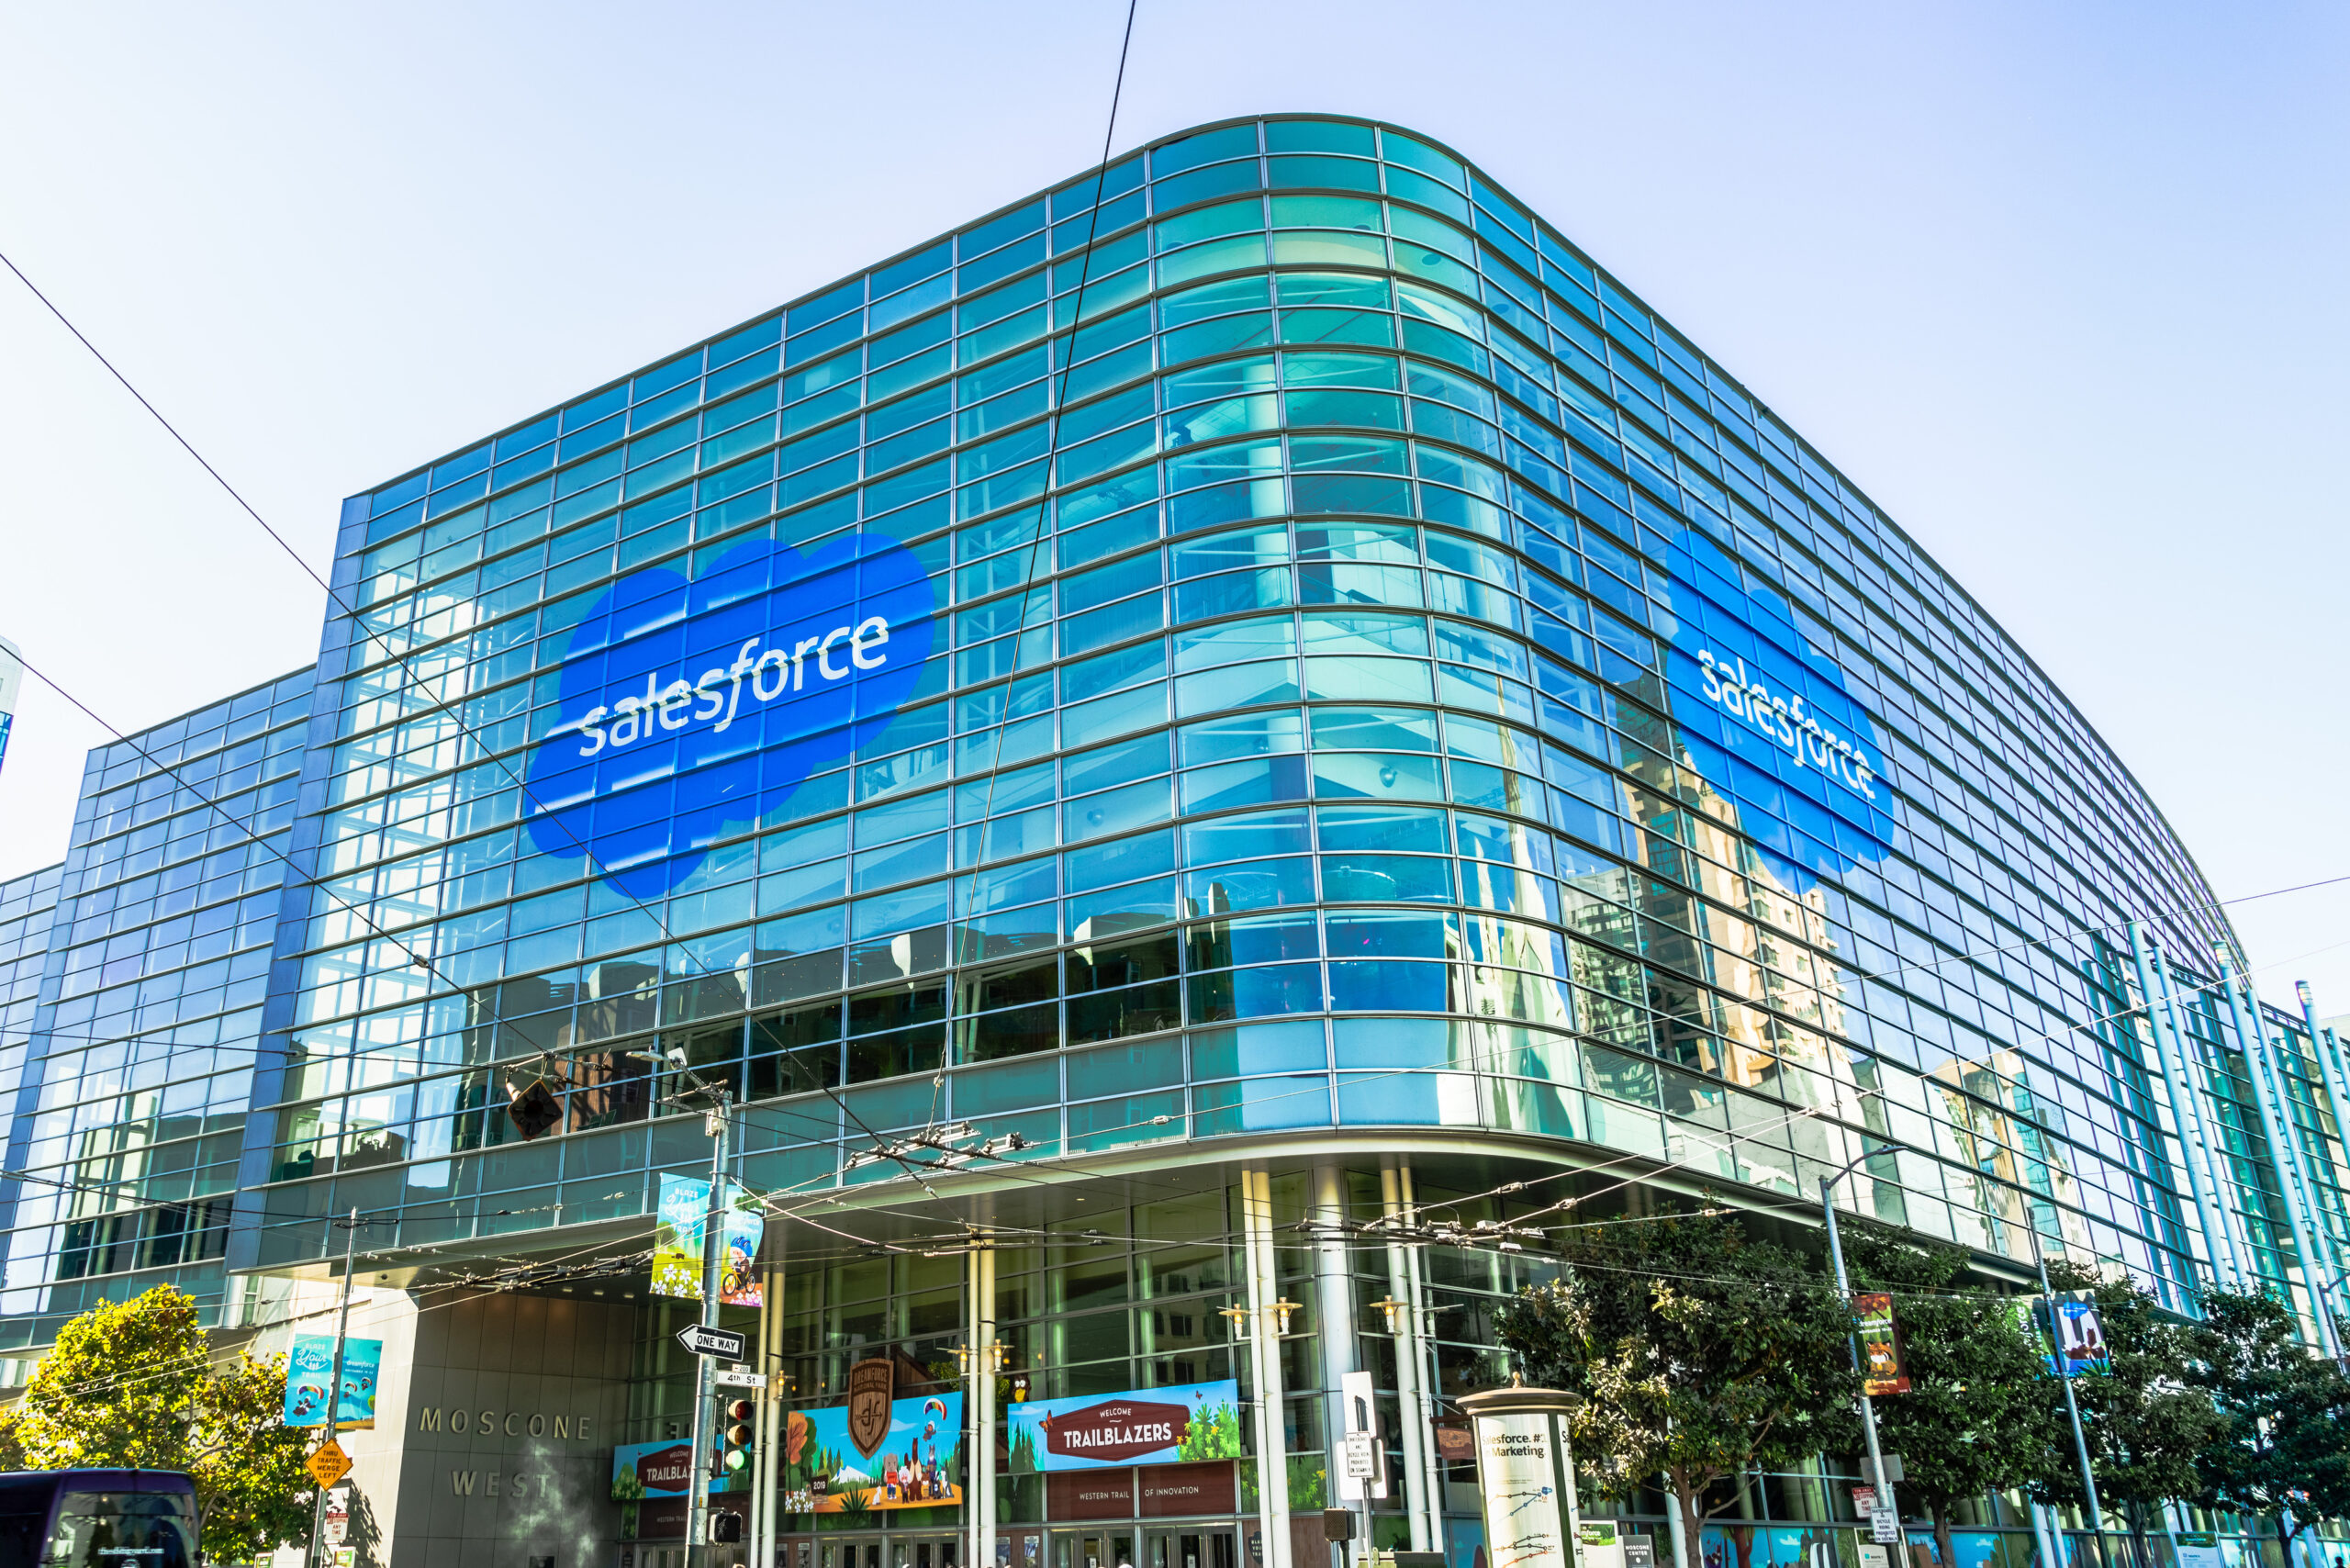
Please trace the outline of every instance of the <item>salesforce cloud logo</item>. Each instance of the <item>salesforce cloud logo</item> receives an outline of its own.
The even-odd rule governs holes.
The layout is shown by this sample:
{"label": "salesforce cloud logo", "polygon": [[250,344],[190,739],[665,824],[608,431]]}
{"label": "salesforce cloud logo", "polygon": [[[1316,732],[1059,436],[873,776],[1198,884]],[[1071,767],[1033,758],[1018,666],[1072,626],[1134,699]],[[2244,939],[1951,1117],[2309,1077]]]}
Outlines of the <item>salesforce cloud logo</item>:
{"label": "salesforce cloud logo", "polygon": [[525,824],[535,849],[572,860],[588,856],[611,886],[642,900],[671,892],[701,864],[714,841],[749,827],[781,805],[810,777],[841,761],[885,728],[914,689],[933,652],[936,626],[928,574],[903,544],[881,535],[852,534],[804,553],[764,541],[744,544],[694,582],[664,566],[622,577],[588,610],[562,662],[557,724],[531,755]]}
{"label": "salesforce cloud logo", "polygon": [[1686,760],[1707,784],[1739,805],[1738,822],[1749,836],[1790,864],[1796,891],[1807,890],[1817,874],[1834,876],[1887,857],[1895,828],[1883,742],[1876,724],[1847,690],[1842,673],[1829,654],[1805,638],[1775,588],[1745,588],[1739,566],[1708,539],[1685,531],[1668,551],[1674,626],[1666,666]]}

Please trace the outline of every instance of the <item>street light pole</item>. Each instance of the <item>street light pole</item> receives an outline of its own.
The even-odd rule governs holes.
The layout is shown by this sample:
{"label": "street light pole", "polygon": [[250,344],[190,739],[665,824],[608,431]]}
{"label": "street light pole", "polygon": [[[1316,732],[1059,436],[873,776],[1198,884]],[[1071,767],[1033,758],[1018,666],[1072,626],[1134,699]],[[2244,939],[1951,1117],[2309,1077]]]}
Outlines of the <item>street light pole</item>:
{"label": "street light pole", "polygon": [[[711,1495],[716,1435],[719,1429],[715,1408],[714,1359],[708,1355],[695,1355],[696,1386],[691,1450],[693,1469],[687,1541],[688,1562],[708,1563],[711,1518]],[[724,1240],[724,1188],[728,1142],[730,1096],[722,1087],[710,1092],[714,1107],[705,1114],[705,1128],[712,1142],[711,1173],[704,1225],[701,1326],[715,1329],[719,1325]]]}
{"label": "street light pole", "polygon": [[2100,1565],[2107,1562],[2102,1535],[2102,1517],[2082,1422],[2061,1341],[2060,1327],[2036,1226],[2027,1227],[2031,1235],[2042,1300],[2049,1315],[2050,1346],[2062,1388],[2073,1432],[2079,1472],[2087,1507],[2087,1518]]}
{"label": "street light pole", "polygon": [[[1865,1151],[1834,1173],[1819,1180],[1825,1222],[1838,1292],[1851,1312],[1851,1293],[1841,1246],[1841,1237],[1832,1199],[1833,1187],[1871,1154]],[[1889,1494],[1885,1476],[1879,1437],[1871,1400],[1864,1384],[1857,1398],[1863,1428],[1872,1487],[1881,1500]],[[1857,1340],[1849,1340],[1855,1371],[1865,1374]]]}
{"label": "street light pole", "polygon": [[[326,1443],[337,1441],[340,1396],[358,1224],[358,1210],[354,1205],[344,1226],[347,1231],[345,1265],[340,1301],[334,1350],[323,1419]],[[330,1487],[322,1484],[316,1489],[309,1550],[306,1561],[313,1568],[323,1560],[323,1529]]]}

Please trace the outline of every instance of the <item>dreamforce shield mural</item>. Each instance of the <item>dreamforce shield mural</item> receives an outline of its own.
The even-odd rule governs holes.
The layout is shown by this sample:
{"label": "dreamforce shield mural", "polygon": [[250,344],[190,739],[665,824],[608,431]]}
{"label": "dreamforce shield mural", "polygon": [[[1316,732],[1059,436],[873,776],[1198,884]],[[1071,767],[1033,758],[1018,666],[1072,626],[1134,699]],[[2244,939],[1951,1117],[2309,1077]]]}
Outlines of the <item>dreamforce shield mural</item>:
{"label": "dreamforce shield mural", "polygon": [[855,533],[802,552],[763,540],[742,545],[692,582],[667,566],[622,577],[588,609],[563,659],[557,724],[531,756],[526,823],[534,848],[566,859],[589,855],[608,883],[636,899],[671,892],[700,864],[712,842],[749,827],[785,802],[808,778],[846,758],[887,725],[918,684],[934,645],[934,606],[925,570],[903,544],[884,535]]}
{"label": "dreamforce shield mural", "polygon": [[1739,565],[1709,540],[1685,531],[1667,552],[1674,621],[1666,664],[1686,760],[1707,784],[1741,807],[1738,824],[1755,841],[1793,862],[1799,874],[1835,875],[1886,857],[1896,828],[1881,732],[1846,688],[1845,676],[1830,656],[1804,635],[1785,600],[1768,584],[1748,584]]}

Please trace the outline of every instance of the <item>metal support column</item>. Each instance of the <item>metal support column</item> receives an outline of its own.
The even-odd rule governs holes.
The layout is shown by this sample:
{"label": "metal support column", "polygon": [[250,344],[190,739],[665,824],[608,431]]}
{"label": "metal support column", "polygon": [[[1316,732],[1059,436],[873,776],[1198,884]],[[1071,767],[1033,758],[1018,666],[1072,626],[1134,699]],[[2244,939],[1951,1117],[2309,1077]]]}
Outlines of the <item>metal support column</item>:
{"label": "metal support column", "polygon": [[[2350,1111],[2350,1096],[2345,1096],[2340,1074],[2315,1018],[2312,991],[2306,980],[2296,982],[2296,991],[2310,1036],[2311,1057],[2316,1060],[2333,1120],[2336,1138],[2350,1151],[2350,1123],[2344,1123],[2345,1113]],[[2333,1257],[2330,1290],[2340,1291],[2344,1283],[2341,1269],[2341,1246],[2322,1205],[2313,1210],[2313,1222],[2323,1231]],[[2314,1204],[2318,1194],[2313,1182],[2311,1195]]]}
{"label": "metal support column", "polygon": [[964,1568],[993,1568],[996,1552],[995,1437],[998,1363],[997,1324],[995,1316],[996,1258],[993,1242],[982,1237],[970,1252],[971,1327],[970,1388],[967,1405],[969,1428],[964,1463],[969,1561]]}
{"label": "metal support column", "polygon": [[2275,1169],[2316,1326],[2316,1341],[2329,1356],[2340,1356],[2325,1303],[2323,1276],[2327,1267],[2326,1255],[2319,1251],[2305,1217],[2305,1202],[2293,1136],[2269,1081],[2265,1034],[2259,1027],[2256,1000],[2247,1014],[2245,989],[2233,971],[2232,956],[2223,945],[2216,950],[2238,1042],[2244,1052],[2247,1071]]}
{"label": "metal support column", "polygon": [[[1343,1436],[1351,1427],[1343,1391],[1345,1375],[1359,1370],[1357,1325],[1346,1229],[1345,1170],[1337,1164],[1325,1161],[1313,1170],[1313,1233],[1315,1238],[1315,1313],[1319,1351],[1322,1417],[1331,1506],[1339,1506],[1344,1457]],[[1356,1508],[1360,1516],[1357,1539],[1369,1545],[1371,1505],[1367,1484]],[[1373,1432],[1378,1430],[1375,1408],[1371,1414]]]}
{"label": "metal support column", "polygon": [[2227,1249],[2232,1287],[2241,1291],[2261,1288],[2255,1253],[2242,1229],[2241,1215],[2232,1196],[2237,1187],[2232,1161],[2228,1158],[2224,1125],[2215,1112],[2206,1114],[2208,1089],[2199,1059],[2200,1048],[2183,1025],[2170,973],[2159,942],[2150,940],[2150,959],[2176,1054],[2176,1064],[2183,1082],[2189,1116],[2195,1126],[2196,1150],[2221,1226],[2221,1238]]}
{"label": "metal support column", "polygon": [[767,1386],[757,1391],[751,1517],[752,1563],[755,1568],[771,1568],[776,1559],[781,1508],[777,1490],[781,1444],[780,1428],[785,1394],[780,1368],[783,1316],[780,1299],[784,1272],[780,1260],[768,1260],[762,1267],[757,1351],[752,1369],[767,1376]]}
{"label": "metal support column", "polygon": [[2056,1548],[2057,1529],[2052,1510],[2038,1502],[2028,1502],[2027,1506],[2036,1548],[2042,1568],[2061,1568],[2061,1556]]}
{"label": "metal support column", "polygon": [[2329,1027],[2322,1031],[2326,1049],[2333,1063],[2335,1072],[2346,1082],[2350,1082],[2350,1061],[2346,1061],[2343,1049],[2334,1031]]}
{"label": "metal support column", "polygon": [[[1404,1473],[1404,1491],[1413,1551],[1441,1551],[1440,1486],[1430,1462],[1434,1442],[1432,1402],[1424,1395],[1423,1307],[1405,1245],[1391,1238],[1386,1246],[1389,1295],[1404,1305],[1397,1316],[1394,1337]],[[1390,1230],[1410,1224],[1402,1201],[1402,1179],[1392,1160],[1381,1170],[1382,1217]]]}
{"label": "metal support column", "polygon": [[2164,1046],[2164,1027],[2143,924],[2135,920],[2129,922],[2127,929],[2150,1042],[2166,1096],[2188,1182],[2204,1238],[2210,1282],[2215,1285],[2230,1282],[2224,1258],[2227,1242],[2217,1214],[2209,1197],[2174,1067],[2174,1054]]}
{"label": "metal support column", "polygon": [[1254,1428],[1263,1568],[1292,1568],[1289,1527],[1285,1430],[1278,1323],[1271,1305],[1281,1298],[1277,1258],[1272,1238],[1270,1173],[1251,1166],[1242,1171],[1243,1231],[1246,1249],[1247,1327],[1255,1398]]}
{"label": "metal support column", "polygon": [[2315,1183],[2309,1172],[2309,1158],[2298,1123],[2292,1119],[2284,1070],[2277,1061],[2273,1043],[2264,1039],[2258,1065],[2268,1101],[2266,1112],[2289,1169],[2282,1173],[2289,1179],[2288,1205],[2297,1227],[2297,1242],[2304,1250],[2303,1274],[2319,1327],[2321,1346],[2339,1360],[2342,1343],[2333,1326],[2332,1296],[2340,1271],[2329,1231],[2323,1226],[2315,1194]]}
{"label": "metal support column", "polygon": [[[1424,1382],[1425,1396],[1431,1421],[1430,1440],[1427,1446],[1428,1514],[1433,1551],[1449,1551],[1443,1520],[1447,1494],[1444,1463],[1433,1439],[1433,1422],[1441,1408],[1443,1382],[1439,1343],[1435,1326],[1440,1310],[1429,1305],[1423,1245],[1416,1243],[1405,1249],[1411,1302],[1418,1315],[1416,1327],[1421,1349],[1416,1369]],[[1407,1161],[1398,1170],[1399,1194],[1406,1225],[1418,1226],[1414,1170]]]}

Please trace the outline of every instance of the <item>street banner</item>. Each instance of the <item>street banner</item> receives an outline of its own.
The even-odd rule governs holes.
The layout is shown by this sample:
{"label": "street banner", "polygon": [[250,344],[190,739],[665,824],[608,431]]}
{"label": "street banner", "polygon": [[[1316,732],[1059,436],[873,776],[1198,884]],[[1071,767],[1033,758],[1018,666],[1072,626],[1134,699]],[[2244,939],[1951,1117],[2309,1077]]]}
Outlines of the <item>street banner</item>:
{"label": "street banner", "polygon": [[869,1510],[957,1506],[962,1502],[963,1394],[958,1392],[894,1400],[889,1406],[889,1420],[871,1456],[860,1454],[850,1435],[850,1405],[790,1411],[785,1420],[780,1486],[786,1512],[800,1514],[862,1514]]}
{"label": "street banner", "polygon": [[722,1259],[722,1301],[727,1305],[757,1308],[763,1305],[763,1282],[755,1265],[764,1233],[765,1209],[757,1196],[737,1183],[730,1182],[732,1193],[724,1226],[724,1249]]}
{"label": "street banner", "polygon": [[[2109,1354],[2092,1293],[2061,1294],[2045,1304],[2038,1300],[2019,1300],[2014,1306],[2018,1322],[2032,1338],[2051,1375],[2075,1376],[2083,1372],[2110,1371]],[[2050,1314],[2053,1308],[2054,1330],[2052,1338]]]}
{"label": "street banner", "polygon": [[2109,1350],[2105,1340],[2094,1294],[2085,1292],[2063,1294],[2053,1301],[2057,1352],[2066,1376],[2110,1370]]}
{"label": "street banner", "polygon": [[[704,1179],[666,1173],[660,1178],[651,1287],[654,1294],[697,1301],[701,1299],[703,1235],[710,1198],[710,1183]],[[762,1282],[755,1266],[764,1230],[764,1208],[755,1195],[730,1178],[724,1214],[721,1299],[726,1305],[755,1307],[762,1305]]]}
{"label": "street banner", "polygon": [[1855,1330],[1862,1348],[1865,1393],[1872,1396],[1907,1394],[1911,1387],[1892,1296],[1883,1293],[1857,1293],[1851,1297]]}
{"label": "street banner", "polygon": [[1014,1472],[1049,1472],[1233,1459],[1240,1456],[1237,1382],[1230,1380],[1025,1402],[1005,1407],[1011,1469]]}
{"label": "street banner", "polygon": [[[297,1336],[289,1350],[283,1421],[288,1427],[324,1426],[328,1386],[333,1376],[334,1336]],[[373,1430],[382,1348],[380,1339],[344,1339],[341,1393],[335,1414],[335,1428],[343,1430]]]}

